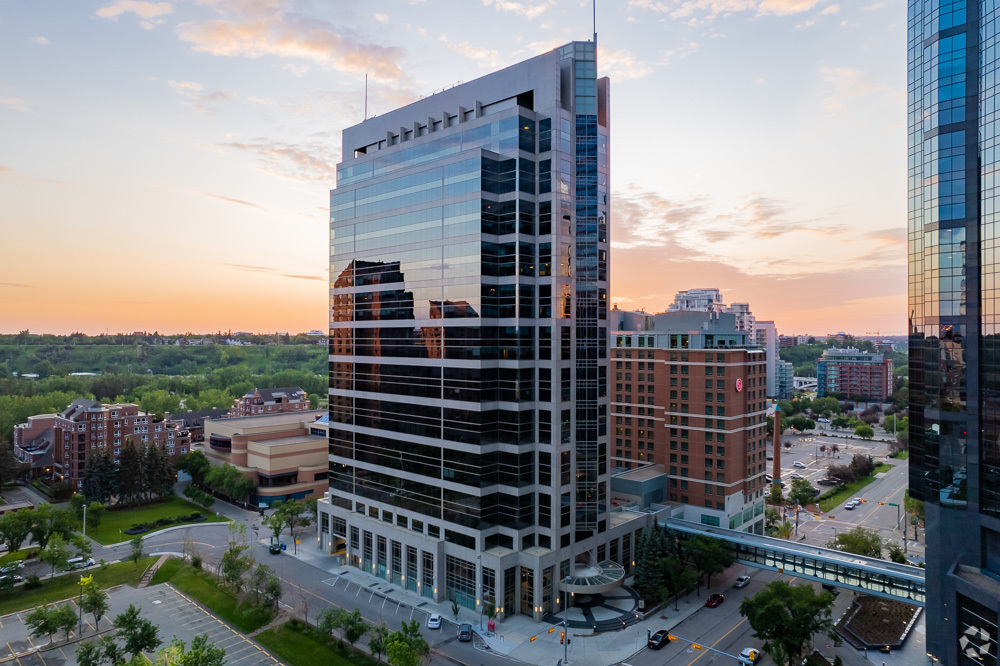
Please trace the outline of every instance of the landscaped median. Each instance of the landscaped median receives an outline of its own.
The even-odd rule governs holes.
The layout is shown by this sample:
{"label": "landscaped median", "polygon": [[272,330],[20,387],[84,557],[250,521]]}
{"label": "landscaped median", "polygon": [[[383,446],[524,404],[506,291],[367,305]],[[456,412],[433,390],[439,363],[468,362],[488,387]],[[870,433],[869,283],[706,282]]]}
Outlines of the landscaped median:
{"label": "landscaped median", "polygon": [[75,597],[80,592],[79,581],[82,575],[93,576],[94,580],[100,588],[108,588],[124,584],[137,586],[143,573],[158,558],[154,557],[142,557],[135,563],[130,561],[99,566],[86,570],[79,570],[63,574],[51,579],[43,579],[39,588],[28,590],[23,586],[19,586],[10,591],[0,592],[0,616],[58,601]]}
{"label": "landscaped median", "polygon": [[291,666],[313,666],[320,664],[331,666],[376,666],[377,662],[370,657],[356,650],[351,650],[317,629],[298,620],[292,619],[285,623],[256,635],[254,639],[276,656]]}
{"label": "landscaped median", "polygon": [[820,511],[825,513],[840,505],[848,499],[854,496],[863,488],[875,481],[875,475],[889,471],[893,466],[880,462],[875,465],[874,472],[870,475],[858,480],[840,486],[820,496],[818,507]]}
{"label": "landscaped median", "polygon": [[[220,517],[178,496],[174,496],[165,501],[140,507],[108,510],[103,513],[100,525],[87,527],[87,536],[104,545],[109,545],[127,541],[133,537],[125,532],[137,525],[152,525],[159,521],[172,520],[171,523],[158,525],[140,535],[144,537],[166,528],[211,522],[228,522],[228,518]],[[188,517],[198,512],[206,519],[195,522],[179,520],[184,516]]]}
{"label": "landscaped median", "polygon": [[152,585],[168,582],[179,591],[206,607],[216,616],[245,634],[251,633],[267,624],[272,618],[271,610],[239,601],[234,592],[223,585],[219,578],[202,569],[196,568],[178,559],[171,559],[163,564],[152,579]]}

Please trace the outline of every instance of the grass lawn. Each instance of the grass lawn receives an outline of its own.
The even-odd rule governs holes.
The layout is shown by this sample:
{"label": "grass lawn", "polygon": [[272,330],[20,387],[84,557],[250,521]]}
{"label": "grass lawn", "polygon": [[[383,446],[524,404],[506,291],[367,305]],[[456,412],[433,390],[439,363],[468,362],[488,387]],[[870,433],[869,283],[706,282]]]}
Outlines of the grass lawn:
{"label": "grass lawn", "polygon": [[[356,651],[352,652],[346,647],[342,650],[338,647],[337,643],[323,636],[314,628],[297,620],[291,620],[279,626],[258,634],[255,639],[273,654],[291,666],[313,666],[318,663],[333,666],[365,666],[376,664],[375,660],[363,653]],[[363,636],[359,642],[365,642],[368,636]]]}
{"label": "grass lawn", "polygon": [[79,592],[79,579],[81,575],[92,575],[102,588],[106,588],[122,584],[137,585],[143,573],[157,558],[152,556],[139,559],[138,565],[131,562],[118,563],[109,565],[105,568],[98,567],[85,571],[76,571],[59,575],[52,579],[42,578],[42,587],[32,590],[27,590],[22,586],[10,591],[0,593],[0,615],[22,610],[73,597]]}
{"label": "grass lawn", "polygon": [[217,577],[201,569],[197,569],[178,560],[168,560],[154,577],[152,583],[169,582],[181,592],[191,597],[206,607],[222,620],[244,633],[255,631],[269,622],[272,614],[266,610],[252,608],[240,603],[231,591],[223,585]]}
{"label": "grass lawn", "polygon": [[[88,525],[87,536],[104,545],[114,544],[129,540],[134,537],[123,533],[137,523],[151,523],[162,518],[176,518],[183,515],[199,512],[208,517],[209,522],[225,522],[226,518],[217,519],[215,513],[209,512],[179,496],[175,496],[163,502],[135,508],[103,512],[100,526],[94,527]],[[144,537],[164,528],[158,528],[142,534]],[[195,524],[199,523],[178,523],[165,527],[172,527],[176,525]]]}
{"label": "grass lawn", "polygon": [[819,510],[822,512],[828,512],[854,495],[863,488],[873,482],[876,474],[886,472],[892,468],[892,465],[881,462],[876,464],[873,475],[864,478],[859,480],[839,487],[822,495],[819,502]]}
{"label": "grass lawn", "polygon": [[37,552],[38,548],[29,548],[16,551],[12,553],[7,553],[0,557],[0,567],[4,566],[13,561],[19,560],[23,561],[26,560],[29,553]]}
{"label": "grass lawn", "polygon": [[907,460],[909,455],[908,449],[899,452],[895,454],[891,454],[889,457],[898,460]]}

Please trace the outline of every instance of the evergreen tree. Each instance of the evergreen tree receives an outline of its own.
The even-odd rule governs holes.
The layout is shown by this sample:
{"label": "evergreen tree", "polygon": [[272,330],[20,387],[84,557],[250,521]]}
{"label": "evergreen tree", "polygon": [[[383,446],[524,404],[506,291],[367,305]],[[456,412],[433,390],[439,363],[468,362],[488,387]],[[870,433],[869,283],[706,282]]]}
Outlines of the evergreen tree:
{"label": "evergreen tree", "polygon": [[113,495],[118,493],[118,471],[114,463],[112,454],[106,449],[97,449],[90,452],[82,481],[82,494],[91,499],[107,504]]}
{"label": "evergreen tree", "polygon": [[119,461],[119,482],[120,500],[126,504],[138,502],[145,487],[145,472],[141,455],[130,438],[126,440],[126,444],[121,450]]}

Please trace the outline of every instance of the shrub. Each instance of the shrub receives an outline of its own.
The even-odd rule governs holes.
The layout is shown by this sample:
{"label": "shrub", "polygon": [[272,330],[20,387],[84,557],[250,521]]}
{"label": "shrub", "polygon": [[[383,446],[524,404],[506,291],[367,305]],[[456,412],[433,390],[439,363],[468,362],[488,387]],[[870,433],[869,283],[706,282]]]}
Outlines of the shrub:
{"label": "shrub", "polygon": [[201,569],[202,565],[202,557],[200,553],[195,552],[191,556],[191,565],[197,569]]}
{"label": "shrub", "polygon": [[41,581],[37,575],[32,575],[27,578],[24,584],[25,589],[36,589],[42,586]]}

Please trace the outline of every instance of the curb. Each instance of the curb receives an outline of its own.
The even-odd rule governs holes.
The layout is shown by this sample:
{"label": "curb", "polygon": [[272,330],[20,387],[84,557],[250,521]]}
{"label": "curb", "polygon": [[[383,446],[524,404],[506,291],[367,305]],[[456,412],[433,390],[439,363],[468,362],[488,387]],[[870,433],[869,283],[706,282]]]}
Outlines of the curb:
{"label": "curb", "polygon": [[[195,527],[213,527],[222,525],[224,526],[233,520],[231,518],[224,521],[206,522],[195,523],[184,525],[176,525],[134,536],[142,536],[144,540],[147,537],[182,529],[187,529]],[[129,545],[131,540],[102,546],[106,549]]]}

